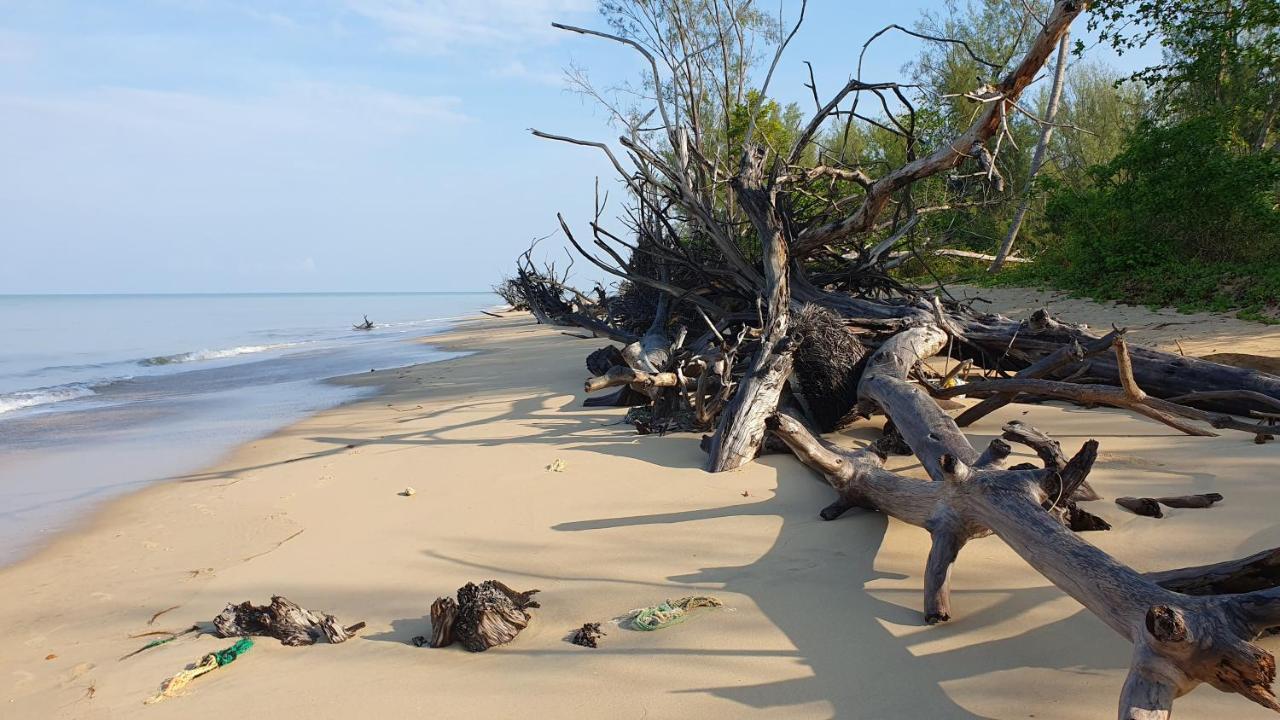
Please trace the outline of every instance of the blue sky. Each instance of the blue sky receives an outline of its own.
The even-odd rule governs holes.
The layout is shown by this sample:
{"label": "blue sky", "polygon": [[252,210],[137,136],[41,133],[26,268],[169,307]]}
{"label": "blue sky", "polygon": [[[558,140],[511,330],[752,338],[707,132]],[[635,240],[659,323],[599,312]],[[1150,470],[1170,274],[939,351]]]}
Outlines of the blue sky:
{"label": "blue sky", "polygon": [[[594,177],[612,184],[608,167],[591,151],[534,139],[527,128],[602,139],[612,136],[603,114],[563,88],[560,70],[573,62],[606,82],[637,72],[636,60],[614,45],[552,30],[551,20],[599,27],[592,0],[0,0],[0,293],[435,290],[486,289],[533,237],[552,231],[557,210],[583,222],[590,217]],[[909,24],[936,1],[812,0],[805,25],[781,66],[773,88],[785,99],[806,100],[804,59],[816,63],[820,89],[833,90],[852,69],[863,37],[889,22]],[[893,36],[874,46],[863,77],[895,79],[918,41]]]}

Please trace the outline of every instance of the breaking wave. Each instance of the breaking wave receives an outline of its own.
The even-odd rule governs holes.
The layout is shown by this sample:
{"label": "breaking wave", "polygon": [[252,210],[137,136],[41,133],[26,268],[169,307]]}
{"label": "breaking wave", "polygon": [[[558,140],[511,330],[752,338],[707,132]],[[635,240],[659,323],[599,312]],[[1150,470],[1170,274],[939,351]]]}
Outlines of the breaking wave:
{"label": "breaking wave", "polygon": [[72,383],[64,385],[16,391],[8,393],[0,394],[0,414],[6,413],[20,409],[81,398],[95,394],[94,390],[88,385],[84,383]]}
{"label": "breaking wave", "polygon": [[169,355],[151,357],[138,361],[139,365],[150,367],[226,358],[293,347],[302,344],[303,343],[281,343],[262,345],[241,346],[227,349],[213,350],[208,349]]}

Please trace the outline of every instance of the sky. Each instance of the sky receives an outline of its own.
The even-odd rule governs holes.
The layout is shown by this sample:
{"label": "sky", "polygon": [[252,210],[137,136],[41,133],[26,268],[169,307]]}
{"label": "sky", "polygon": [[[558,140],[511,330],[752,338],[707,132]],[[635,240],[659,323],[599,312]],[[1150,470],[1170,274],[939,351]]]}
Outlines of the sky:
{"label": "sky", "polygon": [[[639,73],[637,58],[617,45],[551,29],[551,21],[602,28],[593,0],[0,0],[0,294],[63,292],[444,291],[485,290],[509,270],[531,239],[554,231],[559,211],[577,228],[591,219],[595,178],[607,189],[616,186],[609,167],[597,152],[533,138],[528,128],[606,141],[616,136],[603,113],[564,87],[563,68],[588,67],[593,78],[610,83]],[[852,71],[862,39],[890,22],[909,25],[942,0],[811,0],[804,25],[785,57],[772,86],[779,98],[809,103],[804,59],[815,63],[820,92],[834,91]],[[864,66],[864,79],[900,79],[902,64],[919,50],[919,40],[891,34],[875,44]],[[540,247],[563,267],[568,261],[555,237]],[[575,269],[584,283],[599,277],[578,260]],[[797,2],[783,0],[783,15],[793,19]],[[1122,68],[1138,59],[1101,56]]]}

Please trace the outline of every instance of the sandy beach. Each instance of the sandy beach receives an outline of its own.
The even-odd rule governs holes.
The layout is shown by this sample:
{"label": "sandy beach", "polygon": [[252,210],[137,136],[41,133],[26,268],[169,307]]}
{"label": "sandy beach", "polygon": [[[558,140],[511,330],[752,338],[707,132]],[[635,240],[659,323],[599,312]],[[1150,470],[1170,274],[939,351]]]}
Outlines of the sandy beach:
{"label": "sandy beach", "polygon": [[[109,503],[81,525],[0,575],[0,718],[311,718],[482,717],[737,718],[1093,718],[1113,716],[1132,648],[993,537],[972,542],[961,555],[953,576],[954,621],[930,628],[921,619],[921,573],[929,542],[925,531],[863,511],[824,523],[816,514],[835,494],[790,455],[771,455],[735,473],[706,474],[696,436],[637,436],[618,410],[582,409],[583,356],[605,341],[571,339],[522,315],[465,322],[431,343],[473,353],[463,358],[345,379],[383,388],[378,396],[321,413],[238,450],[215,466]],[[1012,405],[968,430],[983,444],[1010,418],[1032,423],[1073,449],[1089,437],[1102,443],[1091,482],[1108,499],[1087,505],[1115,528],[1086,538],[1138,570],[1152,570],[1230,559],[1280,544],[1275,469],[1280,443],[1257,445],[1241,432],[1197,439],[1119,410],[1091,410],[1056,405]],[[240,661],[195,681],[184,696],[144,706],[166,677],[231,641],[192,635],[119,661],[149,639],[129,636],[209,622],[228,602],[266,603],[274,593],[367,627],[350,643],[293,648],[264,637]],[[1132,341],[1196,355],[1225,352],[1280,356],[1280,329],[1223,317],[1109,306],[1024,290],[958,289],[991,300],[990,308],[1020,318],[1050,299],[1063,320],[1130,327]],[[542,593],[532,624],[514,643],[480,654],[415,647],[409,639],[429,632],[429,603],[466,582],[492,578]],[[607,623],[633,608],[692,594],[713,595],[725,604],[659,633],[634,632]],[[1177,703],[1178,718],[1265,718],[1273,715],[1242,697],[1202,686]],[[1226,500],[1209,510],[1170,510],[1162,520],[1133,516],[1110,502],[1115,496],[1220,492]],[[566,643],[568,632],[594,620],[609,632],[594,651]],[[850,429],[833,439],[853,445],[877,436],[880,420]],[[912,458],[897,457],[889,467],[919,473]]]}

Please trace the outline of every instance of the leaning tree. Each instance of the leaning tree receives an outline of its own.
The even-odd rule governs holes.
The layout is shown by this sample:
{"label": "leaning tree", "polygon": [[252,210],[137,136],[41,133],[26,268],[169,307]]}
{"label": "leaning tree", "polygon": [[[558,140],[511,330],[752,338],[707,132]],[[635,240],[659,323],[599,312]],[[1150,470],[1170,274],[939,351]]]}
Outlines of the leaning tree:
{"label": "leaning tree", "polygon": [[[1120,329],[1101,336],[1040,311],[1018,322],[895,278],[892,267],[948,250],[919,237],[923,218],[958,207],[980,206],[1003,189],[1002,161],[1014,122],[1043,123],[1020,102],[1087,3],[1081,0],[1011,3],[1024,33],[1009,59],[984,58],[964,41],[890,25],[862,45],[853,77],[824,100],[809,69],[814,111],[806,121],[768,97],[772,77],[803,20],[787,27],[757,11],[752,0],[610,0],[601,3],[609,30],[556,25],[559,29],[626,46],[644,61],[645,79],[617,94],[598,89],[580,72],[572,80],[609,111],[620,135],[614,144],[533,130],[538,137],[592,148],[609,158],[624,192],[620,226],[603,220],[609,198],[597,189],[596,214],[578,233],[559,215],[562,234],[581,256],[617,279],[616,292],[578,292],[553,268],[536,268],[526,252],[511,283],[539,321],[576,326],[618,343],[590,354],[586,392],[613,391],[587,400],[590,405],[628,406],[639,431],[703,430],[709,472],[734,469],[762,453],[787,448],[826,479],[839,496],[821,515],[830,520],[853,506],[875,510],[926,529],[933,539],[924,574],[926,622],[949,620],[948,576],[966,541],[993,533],[1135,646],[1131,670],[1120,696],[1121,719],[1168,717],[1173,699],[1204,682],[1280,711],[1271,690],[1275,660],[1251,641],[1280,622],[1280,549],[1216,565],[1141,575],[1076,536],[1107,525],[1075,503],[1098,497],[1085,480],[1098,451],[1091,440],[1069,459],[1047,434],[1013,422],[1005,427],[1005,439],[1035,448],[1044,466],[1004,466],[1011,449],[1002,439],[979,451],[959,429],[1021,397],[1122,407],[1195,436],[1226,428],[1269,440],[1269,426],[1247,417],[1280,410],[1280,377],[1129,345]],[[863,79],[862,55],[888,31],[958,47],[985,72],[961,98],[935,98],[916,85]],[[883,439],[850,453],[820,436],[875,413],[887,417]],[[971,122],[953,134],[940,137],[924,104],[968,102]],[[931,480],[904,477],[882,467],[887,453],[915,454]],[[948,398],[962,393],[983,400],[952,418]],[[937,355],[957,364],[944,373],[924,361]],[[984,374],[956,388],[960,371]],[[879,137],[874,153],[858,140]]]}

